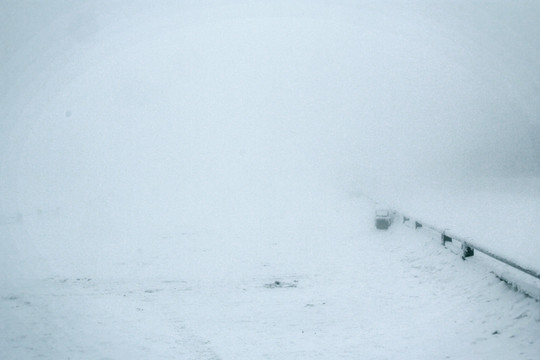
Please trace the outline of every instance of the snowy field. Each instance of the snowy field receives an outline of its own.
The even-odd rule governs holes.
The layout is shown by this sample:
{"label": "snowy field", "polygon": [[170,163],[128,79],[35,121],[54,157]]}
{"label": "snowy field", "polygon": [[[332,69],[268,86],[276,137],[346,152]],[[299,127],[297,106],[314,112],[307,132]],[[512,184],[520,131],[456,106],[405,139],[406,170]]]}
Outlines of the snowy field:
{"label": "snowy field", "polygon": [[[112,241],[103,244],[101,251],[82,252],[65,263],[45,258],[34,248],[35,264],[50,268],[34,277],[13,278],[2,286],[0,305],[0,358],[5,359],[129,359],[133,358],[194,359],[521,359],[537,359],[540,349],[540,307],[536,301],[512,290],[490,273],[491,269],[474,259],[465,262],[439,245],[437,240],[395,224],[388,232],[373,229],[373,206],[366,201],[334,195],[315,201],[312,197],[308,212],[285,214],[295,219],[289,226],[254,221],[249,229],[242,225],[208,231],[192,228],[181,232],[140,236],[134,249]],[[1,227],[3,238],[8,234],[36,224],[16,224]],[[11,245],[16,248],[16,240],[11,237]]]}
{"label": "snowy field", "polygon": [[[65,0],[0,0],[0,359],[430,359],[540,359],[540,302],[515,291],[494,275],[506,271],[478,254],[464,262],[430,233],[395,224],[388,232],[374,230],[374,204],[365,195],[434,225],[448,228],[522,264],[538,269],[540,221],[540,3],[536,1],[421,1],[277,0],[273,1]],[[527,284],[540,293],[539,280]]]}

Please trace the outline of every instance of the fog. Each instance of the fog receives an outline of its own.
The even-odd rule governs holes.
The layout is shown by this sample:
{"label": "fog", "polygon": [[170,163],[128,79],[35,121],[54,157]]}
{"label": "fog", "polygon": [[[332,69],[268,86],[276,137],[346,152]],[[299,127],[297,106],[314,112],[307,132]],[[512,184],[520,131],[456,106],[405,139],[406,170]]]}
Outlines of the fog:
{"label": "fog", "polygon": [[[0,359],[61,358],[279,359],[392,358],[415,359],[536,358],[540,348],[539,280],[529,274],[539,273],[540,149],[540,2],[523,0],[390,1],[306,0],[290,1],[0,0],[0,347]],[[457,242],[440,244],[441,237],[398,217],[387,231],[375,229],[374,200],[425,224],[439,226],[447,236],[465,239],[477,252],[462,262]],[[527,274],[499,264],[481,253],[481,247],[527,270]]]}
{"label": "fog", "polygon": [[2,216],[60,210],[66,219],[64,234],[96,237],[198,227],[245,226],[271,218],[274,225],[289,221],[285,213],[298,214],[334,193],[360,191],[363,184],[445,178],[464,185],[486,177],[540,177],[540,5],[535,1],[383,2],[314,1],[280,2],[156,2],[151,5],[144,2],[1,1],[0,8],[0,195]]}

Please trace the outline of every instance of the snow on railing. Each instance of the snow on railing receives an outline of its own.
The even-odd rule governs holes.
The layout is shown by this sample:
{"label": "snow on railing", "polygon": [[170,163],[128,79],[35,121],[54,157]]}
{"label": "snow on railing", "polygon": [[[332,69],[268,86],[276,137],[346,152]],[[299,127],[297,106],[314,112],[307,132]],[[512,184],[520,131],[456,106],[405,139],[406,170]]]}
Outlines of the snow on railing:
{"label": "snow on railing", "polygon": [[[399,212],[395,212],[401,218],[403,224],[407,223],[416,230],[419,229],[425,229],[440,234],[440,242],[446,248],[446,243],[459,242],[461,246],[460,254],[463,260],[474,255],[476,250],[477,251],[499,262],[519,271],[514,275],[507,271],[501,272],[493,271],[494,275],[517,291],[529,296],[540,302],[540,289],[538,281],[540,278],[540,271],[534,268],[522,266],[515,261],[494,252],[479,244],[472,239],[459,236],[448,229],[438,227],[409,216]],[[530,279],[526,280],[528,274],[537,280]],[[518,276],[519,272],[527,275]]]}
{"label": "snow on railing", "polygon": [[474,256],[475,250],[516,269],[540,280],[540,272],[538,269],[528,268],[520,265],[516,262],[506,257],[497,254],[472,240],[472,239],[463,237],[453,233],[447,229],[437,227],[419,220],[417,219],[411,220],[412,218],[402,213],[397,212],[403,220],[403,223],[414,221],[414,229],[425,228],[440,234],[441,243],[444,247],[447,242],[457,241],[457,242],[461,243],[461,256],[464,260],[468,257]]}

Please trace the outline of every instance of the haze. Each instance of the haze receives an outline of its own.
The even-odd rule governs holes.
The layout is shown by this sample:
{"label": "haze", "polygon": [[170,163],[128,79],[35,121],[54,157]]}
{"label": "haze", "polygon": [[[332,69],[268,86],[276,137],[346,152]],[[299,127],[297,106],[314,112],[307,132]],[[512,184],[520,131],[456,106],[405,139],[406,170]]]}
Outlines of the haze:
{"label": "haze", "polygon": [[[58,231],[66,238],[83,238],[95,247],[113,237],[187,229],[211,228],[258,229],[262,227],[281,226],[322,198],[345,192],[364,191],[361,184],[413,182],[423,179],[452,179],[463,185],[484,177],[536,177],[540,175],[540,25],[540,6],[534,1],[513,2],[511,6],[502,1],[414,2],[237,2],[127,2],[93,1],[85,4],[70,2],[2,1],[0,11],[0,97],[1,213],[5,216],[43,211],[62,211],[64,221]],[[38,241],[33,229],[26,228],[28,238]]]}

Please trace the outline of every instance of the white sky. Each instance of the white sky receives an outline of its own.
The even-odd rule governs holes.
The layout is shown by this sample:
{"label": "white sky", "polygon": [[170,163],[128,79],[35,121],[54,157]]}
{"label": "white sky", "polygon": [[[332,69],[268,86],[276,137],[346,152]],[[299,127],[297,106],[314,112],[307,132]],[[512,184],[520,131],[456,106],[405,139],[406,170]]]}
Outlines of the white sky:
{"label": "white sky", "polygon": [[254,200],[282,198],[319,183],[336,183],[381,177],[449,176],[464,179],[488,175],[518,176],[539,175],[540,53],[540,5],[535,1],[383,2],[311,1],[283,2],[181,2],[122,2],[94,1],[84,4],[70,2],[2,1],[0,7],[0,165],[2,212],[25,211],[29,209],[90,206],[116,213],[131,213],[135,207],[145,214],[174,214],[180,207],[210,209]]}

